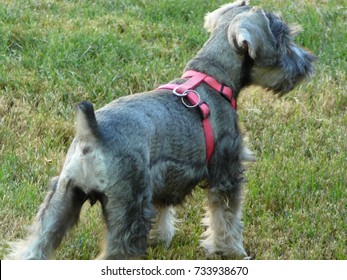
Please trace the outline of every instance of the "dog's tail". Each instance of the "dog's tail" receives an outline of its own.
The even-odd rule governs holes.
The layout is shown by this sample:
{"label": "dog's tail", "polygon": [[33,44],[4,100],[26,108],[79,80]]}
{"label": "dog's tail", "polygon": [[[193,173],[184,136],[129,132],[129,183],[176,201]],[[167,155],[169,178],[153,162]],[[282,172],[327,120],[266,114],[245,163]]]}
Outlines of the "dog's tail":
{"label": "dog's tail", "polygon": [[87,101],[83,101],[76,105],[77,116],[76,117],[76,136],[80,139],[86,141],[93,141],[98,140],[100,135],[93,105],[89,102]]}

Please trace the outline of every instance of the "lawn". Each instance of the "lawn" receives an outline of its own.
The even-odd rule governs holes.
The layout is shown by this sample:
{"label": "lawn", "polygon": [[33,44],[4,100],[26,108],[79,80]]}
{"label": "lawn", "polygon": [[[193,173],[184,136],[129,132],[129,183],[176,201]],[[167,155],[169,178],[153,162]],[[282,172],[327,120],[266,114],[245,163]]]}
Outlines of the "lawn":
{"label": "lawn", "polygon": [[[181,75],[183,68],[209,37],[202,27],[204,14],[219,7],[224,1],[165,0],[87,1],[2,0],[0,6],[0,259],[4,257],[9,242],[25,236],[25,226],[30,224],[46,192],[49,179],[59,173],[67,150],[74,136],[74,105],[81,100],[89,100],[98,108],[118,97],[152,89]],[[257,87],[249,87],[242,92],[238,102],[241,125],[258,160],[247,169],[243,220],[245,224],[244,241],[247,252],[255,259],[347,259],[347,61],[346,37],[347,4],[345,0],[325,1],[308,0],[296,1],[250,1],[272,12],[280,12],[287,22],[300,24],[304,30],[296,39],[298,43],[309,49],[319,57],[315,76],[284,97],[279,98]],[[199,248],[199,239],[203,230],[200,221],[204,211],[205,191],[197,189],[177,211],[181,223],[169,249],[158,246],[149,248],[147,259],[205,259],[204,251]],[[100,225],[101,213],[98,203],[95,207],[84,207],[79,227],[69,235],[57,252],[57,259],[89,259],[97,256],[104,227]]]}

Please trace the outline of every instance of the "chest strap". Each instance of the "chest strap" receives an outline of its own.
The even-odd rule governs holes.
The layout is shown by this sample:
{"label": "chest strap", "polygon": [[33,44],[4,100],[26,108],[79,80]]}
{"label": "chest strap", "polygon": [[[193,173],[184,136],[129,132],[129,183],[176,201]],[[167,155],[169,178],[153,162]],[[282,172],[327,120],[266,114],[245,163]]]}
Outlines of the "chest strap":
{"label": "chest strap", "polygon": [[212,157],[214,149],[214,138],[211,123],[209,118],[210,114],[210,109],[207,103],[201,100],[199,93],[195,90],[200,84],[204,82],[223,96],[230,103],[232,108],[236,110],[236,100],[233,95],[232,89],[219,83],[218,81],[211,77],[206,74],[192,70],[188,70],[180,77],[189,79],[184,83],[179,85],[177,84],[168,84],[161,86],[156,89],[172,90],[173,94],[181,98],[182,102],[186,107],[191,108],[197,108],[200,115],[202,119],[202,126],[204,131],[206,147],[206,158],[207,164]]}

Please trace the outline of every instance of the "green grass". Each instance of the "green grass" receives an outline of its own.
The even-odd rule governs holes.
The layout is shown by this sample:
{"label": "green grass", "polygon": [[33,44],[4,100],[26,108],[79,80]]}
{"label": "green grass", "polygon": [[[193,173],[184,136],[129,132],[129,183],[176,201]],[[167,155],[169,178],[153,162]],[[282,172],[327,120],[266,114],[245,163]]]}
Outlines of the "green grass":
{"label": "green grass", "polygon": [[[4,0],[0,5],[0,258],[4,257],[8,242],[24,236],[25,228],[33,218],[46,192],[48,179],[58,174],[63,162],[65,153],[73,137],[74,104],[85,99],[92,101],[97,108],[120,96],[151,89],[180,75],[186,62],[199,50],[208,37],[202,26],[204,14],[220,6],[222,1],[181,1],[177,0],[79,1],[44,1]],[[281,99],[253,86],[242,93],[239,100],[239,115],[251,148],[256,153],[258,161],[248,168],[245,187],[244,232],[245,246],[250,255],[257,259],[347,259],[347,150],[346,19],[346,1],[275,1],[251,1],[271,11],[280,11],[287,22],[300,23],[305,31],[298,36],[297,42],[315,53],[319,58],[315,77]],[[196,259],[205,258],[203,251],[198,248],[199,237],[203,230],[200,223],[205,201],[204,191],[198,189],[184,206],[178,209],[178,216],[182,222],[170,248],[154,247],[149,249],[148,259]],[[100,226],[101,213],[98,207],[85,207],[80,225],[65,241],[57,252],[57,258],[94,258],[98,253],[103,230]]]}

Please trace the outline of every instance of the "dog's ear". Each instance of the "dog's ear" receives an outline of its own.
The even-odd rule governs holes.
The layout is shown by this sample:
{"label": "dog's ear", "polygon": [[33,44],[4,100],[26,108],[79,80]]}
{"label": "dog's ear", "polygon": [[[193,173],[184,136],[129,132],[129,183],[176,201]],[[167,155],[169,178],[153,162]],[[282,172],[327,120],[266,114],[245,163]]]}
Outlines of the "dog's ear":
{"label": "dog's ear", "polygon": [[228,37],[229,43],[239,51],[248,52],[249,56],[254,60],[256,64],[260,64],[263,66],[272,65],[276,59],[276,40],[271,30],[269,20],[263,10],[256,8],[252,8],[252,9],[235,17],[230,24],[228,30]]}
{"label": "dog's ear", "polygon": [[205,15],[204,23],[204,27],[208,32],[212,32],[218,24],[219,20],[221,20],[223,15],[231,9],[249,4],[247,0],[239,0],[233,3],[226,4],[222,6],[218,9],[212,12]]}

